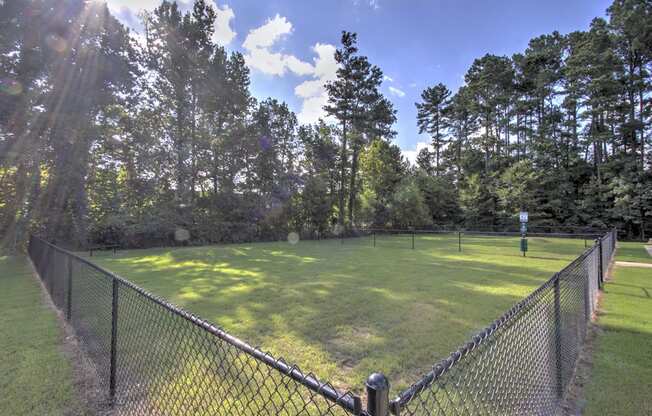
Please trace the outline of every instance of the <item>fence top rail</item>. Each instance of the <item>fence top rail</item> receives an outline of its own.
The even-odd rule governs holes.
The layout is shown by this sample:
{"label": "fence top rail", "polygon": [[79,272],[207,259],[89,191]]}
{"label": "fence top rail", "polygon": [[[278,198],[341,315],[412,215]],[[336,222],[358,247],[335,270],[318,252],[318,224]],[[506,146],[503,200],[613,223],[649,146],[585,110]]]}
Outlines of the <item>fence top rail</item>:
{"label": "fence top rail", "polygon": [[[517,231],[491,231],[469,230],[455,230],[451,229],[449,230],[405,229],[383,228],[364,228],[359,231],[374,232],[380,232],[408,234],[449,234],[460,233],[463,235],[512,236],[519,236],[522,234]],[[603,233],[571,233],[549,232],[538,232],[528,232],[527,235],[533,237],[567,238],[592,239],[596,239],[602,237],[606,239],[606,235],[603,237]]]}
{"label": "fence top rail", "polygon": [[[434,365],[431,370],[427,373],[418,381],[398,395],[390,404],[391,411],[395,414],[399,414],[401,408],[411,401],[414,397],[434,383],[438,378],[470,352],[485,342],[485,340],[516,316],[536,299],[538,295],[555,284],[566,271],[571,269],[598,249],[598,245],[594,245],[587,249],[579,256],[536,289],[529,295],[520,301],[488,326],[472,337],[472,339],[460,347],[454,352]],[[603,238],[608,238],[611,233],[607,233]]]}
{"label": "fence top rail", "polygon": [[286,362],[282,357],[276,358],[271,354],[251,345],[228,333],[221,328],[200,317],[189,312],[169,302],[163,298],[153,294],[116,274],[76,254],[48,242],[38,237],[32,236],[37,240],[58,251],[71,257],[104,275],[115,280],[120,284],[136,292],[174,314],[201,328],[243,352],[286,375],[314,392],[343,407],[356,415],[360,415],[362,411],[362,402],[360,397],[350,392],[341,392],[328,382],[321,382],[317,376],[310,372],[305,374],[297,365]]}

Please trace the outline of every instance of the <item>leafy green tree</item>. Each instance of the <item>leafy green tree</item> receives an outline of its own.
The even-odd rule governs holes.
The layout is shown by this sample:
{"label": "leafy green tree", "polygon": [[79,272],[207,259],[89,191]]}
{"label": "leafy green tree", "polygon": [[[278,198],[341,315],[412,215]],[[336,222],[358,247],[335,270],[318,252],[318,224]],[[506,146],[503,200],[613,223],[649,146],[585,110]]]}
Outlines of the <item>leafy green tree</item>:
{"label": "leafy green tree", "polygon": [[435,86],[426,88],[421,95],[422,102],[415,104],[417,109],[417,124],[420,134],[427,133],[432,137],[432,144],[434,148],[435,158],[435,173],[437,176],[441,173],[440,158],[441,149],[444,141],[446,121],[445,119],[446,109],[449,104],[449,98],[451,93],[445,85],[440,83]]}
{"label": "leafy green tree", "polygon": [[431,220],[428,208],[425,203],[421,190],[413,177],[407,175],[399,184],[391,199],[390,206],[392,225],[400,227],[414,227],[425,226],[431,224]]}

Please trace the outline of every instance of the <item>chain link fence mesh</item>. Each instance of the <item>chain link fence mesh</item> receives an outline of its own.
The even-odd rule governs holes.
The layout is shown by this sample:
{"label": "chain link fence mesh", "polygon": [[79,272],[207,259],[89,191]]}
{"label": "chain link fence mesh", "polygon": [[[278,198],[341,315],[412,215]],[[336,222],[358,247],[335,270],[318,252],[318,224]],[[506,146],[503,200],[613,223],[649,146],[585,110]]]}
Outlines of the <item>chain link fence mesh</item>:
{"label": "chain link fence mesh", "polygon": [[208,415],[239,415],[336,416],[362,413],[360,398],[350,393],[340,392],[331,385],[320,381],[316,376],[304,373],[297,367],[249,345],[196,316],[180,309],[128,282],[73,254],[33,237],[29,246],[29,254],[37,271],[54,302],[64,313],[80,341],[80,345],[93,364],[100,382],[117,415],[159,415],[163,416]]}
{"label": "chain link fence mesh", "polygon": [[579,257],[451,355],[434,366],[431,371],[390,403],[392,414],[399,415],[548,415],[556,414],[575,371],[577,359],[591,318],[596,306],[599,281],[603,278],[614,251],[616,234],[612,230]]}
{"label": "chain link fence mesh", "polygon": [[[249,345],[218,328],[82,258],[35,237],[30,238],[29,255],[53,301],[73,327],[83,349],[93,363],[100,382],[117,415],[306,415],[386,415],[388,410],[397,415],[462,415],[555,414],[571,381],[589,322],[595,311],[598,291],[615,248],[616,232],[612,231],[597,240],[596,244],[451,355],[434,366],[430,372],[391,402],[382,394],[368,395],[367,411],[362,409],[362,398],[348,392],[342,392],[282,360]],[[362,237],[373,242],[380,234],[365,230],[349,237]],[[414,233],[397,233],[399,239],[413,241]],[[382,398],[387,403],[371,403],[369,397]]]}

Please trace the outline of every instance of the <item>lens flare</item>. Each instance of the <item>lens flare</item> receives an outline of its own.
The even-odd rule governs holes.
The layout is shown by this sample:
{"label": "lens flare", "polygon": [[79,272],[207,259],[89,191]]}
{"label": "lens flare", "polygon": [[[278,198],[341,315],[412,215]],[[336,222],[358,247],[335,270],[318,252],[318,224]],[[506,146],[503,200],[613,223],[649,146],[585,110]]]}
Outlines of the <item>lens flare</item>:
{"label": "lens flare", "polygon": [[9,95],[17,95],[21,94],[23,90],[22,85],[19,81],[11,79],[0,79],[0,92]]}
{"label": "lens flare", "polygon": [[63,53],[67,48],[67,44],[66,40],[62,37],[54,33],[49,33],[45,39],[45,43],[53,50],[59,53]]}
{"label": "lens flare", "polygon": [[262,136],[259,140],[259,144],[262,150],[265,151],[270,149],[272,144],[272,143],[271,139],[267,136]]}
{"label": "lens flare", "polygon": [[290,232],[287,237],[287,240],[289,244],[295,245],[299,242],[300,238],[297,232]]}
{"label": "lens flare", "polygon": [[179,242],[183,242],[189,240],[190,238],[190,234],[188,230],[183,228],[176,228],[174,236],[175,236],[175,240]]}

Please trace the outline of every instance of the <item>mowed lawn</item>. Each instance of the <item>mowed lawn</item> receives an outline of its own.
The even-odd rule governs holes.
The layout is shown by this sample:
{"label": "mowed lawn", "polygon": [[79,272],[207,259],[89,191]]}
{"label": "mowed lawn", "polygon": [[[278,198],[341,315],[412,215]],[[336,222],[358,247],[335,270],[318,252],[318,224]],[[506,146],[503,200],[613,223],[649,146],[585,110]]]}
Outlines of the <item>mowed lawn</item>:
{"label": "mowed lawn", "polygon": [[53,416],[90,414],[76,397],[73,387],[73,377],[72,366],[61,351],[62,333],[56,319],[55,313],[43,303],[42,292],[26,259],[22,257],[0,257],[0,415],[23,416]]}
{"label": "mowed lawn", "polygon": [[96,254],[92,260],[154,293],[222,327],[231,333],[333,383],[340,388],[361,392],[368,374],[380,370],[389,377],[394,394],[414,382],[434,364],[500,315],[585,250],[583,240],[530,238],[527,258],[520,255],[518,238],[496,237],[464,237],[462,253],[458,252],[457,235],[418,236],[412,251],[410,236],[379,237],[375,249],[369,237],[348,240],[304,241],[293,244],[282,242],[120,251],[115,257],[108,253]]}
{"label": "mowed lawn", "polygon": [[[586,396],[586,415],[652,415],[652,268],[616,266],[613,273],[613,279],[606,283],[598,324],[601,329],[595,342],[593,370]],[[616,261],[623,261],[652,264],[652,260],[641,243],[618,243]]]}

